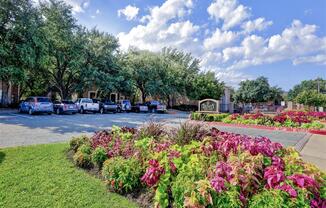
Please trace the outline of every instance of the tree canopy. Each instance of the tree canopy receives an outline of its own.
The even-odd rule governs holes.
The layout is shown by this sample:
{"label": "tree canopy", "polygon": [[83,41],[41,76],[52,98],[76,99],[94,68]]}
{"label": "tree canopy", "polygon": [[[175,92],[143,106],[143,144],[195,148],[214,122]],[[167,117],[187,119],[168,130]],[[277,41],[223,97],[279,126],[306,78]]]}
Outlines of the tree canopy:
{"label": "tree canopy", "polygon": [[293,89],[290,90],[288,94],[288,99],[294,101],[298,95],[304,91],[309,91],[313,90],[317,91],[319,85],[319,92],[325,94],[326,94],[326,80],[321,78],[318,78],[314,80],[305,80],[303,81],[299,84],[294,86]]}
{"label": "tree canopy", "polygon": [[282,92],[280,88],[276,87],[271,87],[268,82],[268,79],[265,77],[258,77],[257,79],[253,80],[247,80],[240,82],[240,87],[236,92],[234,96],[235,101],[239,103],[257,103],[261,102],[274,101],[278,99],[282,98]]}
{"label": "tree canopy", "polygon": [[200,72],[200,61],[188,53],[172,48],[163,48],[161,52],[157,53],[132,49],[126,52],[119,51],[118,39],[112,35],[102,32],[95,28],[89,30],[78,24],[76,19],[72,14],[72,9],[63,0],[55,0],[41,1],[36,5],[30,0],[23,1],[13,0],[2,0],[0,4],[0,79],[4,81],[19,84],[21,88],[20,93],[25,96],[34,95],[46,95],[50,92],[58,95],[62,99],[69,99],[73,93],[82,93],[89,88],[95,88],[99,96],[106,97],[112,92],[120,92],[126,95],[136,94],[140,92],[143,102],[149,96],[169,101],[172,97],[187,96],[192,99],[214,98],[219,99],[223,91],[224,84],[218,80],[213,72]]}

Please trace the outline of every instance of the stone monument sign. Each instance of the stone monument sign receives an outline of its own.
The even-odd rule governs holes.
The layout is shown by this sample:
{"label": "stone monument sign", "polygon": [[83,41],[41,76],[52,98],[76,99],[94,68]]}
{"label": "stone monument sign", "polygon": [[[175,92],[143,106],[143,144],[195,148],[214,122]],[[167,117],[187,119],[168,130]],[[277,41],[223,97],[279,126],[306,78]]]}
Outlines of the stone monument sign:
{"label": "stone monument sign", "polygon": [[218,100],[210,99],[205,99],[200,101],[199,102],[198,107],[198,111],[201,112],[207,112],[218,113],[219,111],[219,102]]}

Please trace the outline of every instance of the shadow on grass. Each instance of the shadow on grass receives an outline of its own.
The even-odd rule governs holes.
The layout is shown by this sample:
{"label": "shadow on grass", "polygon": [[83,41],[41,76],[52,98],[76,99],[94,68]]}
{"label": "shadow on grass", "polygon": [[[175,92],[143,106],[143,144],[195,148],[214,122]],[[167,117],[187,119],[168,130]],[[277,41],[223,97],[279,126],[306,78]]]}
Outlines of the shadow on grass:
{"label": "shadow on grass", "polygon": [[4,161],[5,157],[5,153],[1,152],[0,153],[0,164]]}

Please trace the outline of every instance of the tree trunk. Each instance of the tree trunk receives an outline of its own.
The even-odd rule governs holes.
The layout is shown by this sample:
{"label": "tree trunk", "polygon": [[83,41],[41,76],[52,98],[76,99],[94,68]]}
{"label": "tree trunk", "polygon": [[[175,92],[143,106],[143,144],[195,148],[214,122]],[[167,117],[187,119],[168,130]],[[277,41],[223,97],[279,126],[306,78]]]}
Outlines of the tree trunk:
{"label": "tree trunk", "polygon": [[140,89],[142,96],[141,95],[142,99],[143,104],[144,103],[146,99],[146,95],[143,89]]}

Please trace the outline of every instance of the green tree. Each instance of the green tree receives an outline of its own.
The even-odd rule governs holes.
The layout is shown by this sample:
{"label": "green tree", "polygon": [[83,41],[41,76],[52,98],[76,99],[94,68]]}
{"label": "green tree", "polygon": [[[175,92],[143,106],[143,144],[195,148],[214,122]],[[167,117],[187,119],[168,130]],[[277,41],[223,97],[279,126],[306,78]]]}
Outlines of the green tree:
{"label": "green tree", "polygon": [[119,44],[117,39],[113,36],[103,32],[99,32],[96,28],[86,32],[86,40],[85,44],[86,46],[86,52],[84,70],[81,72],[83,81],[78,86],[79,91],[82,91],[86,88],[92,87],[94,84],[97,88],[99,94],[105,97],[112,91],[117,91],[127,93],[126,86],[130,86],[127,74],[123,70],[119,65],[118,57],[117,56]]}
{"label": "green tree", "polygon": [[197,100],[200,100],[208,98],[216,99],[220,99],[223,93],[224,87],[224,83],[219,81],[215,76],[215,73],[211,72],[204,72],[197,74],[192,80],[191,91],[190,89],[188,93],[190,98]]}
{"label": "green tree", "polygon": [[301,104],[303,104],[309,106],[322,107],[326,107],[326,95],[324,94],[319,93],[315,90],[304,90],[296,96],[295,101]]}
{"label": "green tree", "polygon": [[271,101],[274,100],[279,99],[283,96],[281,96],[282,92],[280,88],[276,87],[270,87],[268,80],[266,77],[258,77],[257,79],[253,80],[248,80],[240,82],[240,87],[237,91],[234,96],[235,101],[239,103],[255,103]]}
{"label": "green tree", "polygon": [[293,101],[301,92],[309,90],[318,90],[318,85],[319,87],[319,92],[322,93],[326,93],[326,80],[321,78],[318,78],[314,80],[305,80],[303,81],[299,84],[294,86],[293,89],[290,90],[288,94],[288,99]]}
{"label": "green tree", "polygon": [[81,79],[81,74],[85,61],[85,55],[86,51],[85,46],[86,38],[86,34],[85,30],[76,24],[76,20],[72,15],[71,8],[61,1],[50,0],[40,4],[41,11],[44,18],[44,25],[42,28],[46,38],[46,43],[48,55],[47,60],[47,69],[46,73],[50,80],[50,86],[52,91],[57,91],[62,99],[66,99],[76,90]]}
{"label": "green tree", "polygon": [[[45,93],[47,88],[46,81],[42,81],[45,79],[39,79],[43,71],[41,66],[44,62],[44,49],[43,34],[40,28],[42,25],[42,21],[41,16],[37,8],[33,7],[32,3],[28,1],[4,0],[0,2],[0,79],[4,81],[21,85],[21,93],[37,89],[39,93]],[[2,96],[6,95],[2,92]]]}
{"label": "green tree", "polygon": [[164,64],[164,59],[158,54],[152,52],[146,51],[131,50],[121,58],[123,59],[122,64],[128,71],[132,76],[134,86],[140,91],[142,100],[144,103],[147,96],[158,96],[161,90],[159,88],[163,86],[162,77],[163,70]]}

